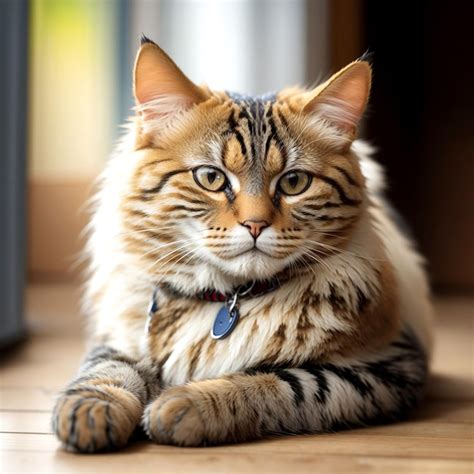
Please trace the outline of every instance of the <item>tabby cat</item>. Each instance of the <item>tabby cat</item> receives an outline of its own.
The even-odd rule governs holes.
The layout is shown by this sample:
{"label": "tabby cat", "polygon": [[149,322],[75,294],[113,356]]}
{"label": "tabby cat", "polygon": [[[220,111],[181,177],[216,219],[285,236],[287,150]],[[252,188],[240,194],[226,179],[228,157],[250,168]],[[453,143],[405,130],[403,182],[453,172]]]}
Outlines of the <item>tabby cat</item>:
{"label": "tabby cat", "polygon": [[105,170],[95,204],[88,250],[92,261],[86,297],[91,325],[91,348],[77,376],[59,396],[53,414],[53,428],[67,450],[93,452],[121,448],[140,427],[154,442],[186,446],[239,442],[279,434],[313,433],[401,418],[421,399],[426,378],[430,347],[430,307],[428,286],[420,257],[394,223],[390,209],[383,198],[384,178],[379,166],[370,158],[370,148],[356,139],[358,125],[368,100],[371,81],[371,65],[363,59],[353,62],[313,90],[294,88],[256,98],[194,85],[156,44],[144,37],[134,68],[134,90],[137,108],[128,132]]}

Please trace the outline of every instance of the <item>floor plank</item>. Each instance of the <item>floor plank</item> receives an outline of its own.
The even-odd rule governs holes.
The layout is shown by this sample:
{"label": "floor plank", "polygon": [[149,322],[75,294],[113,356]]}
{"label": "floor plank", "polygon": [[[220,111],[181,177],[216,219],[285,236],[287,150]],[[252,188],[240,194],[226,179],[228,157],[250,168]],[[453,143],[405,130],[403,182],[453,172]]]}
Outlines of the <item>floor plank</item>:
{"label": "floor plank", "polygon": [[57,390],[53,388],[31,386],[26,388],[21,386],[3,386],[3,378],[0,388],[0,413],[4,410],[15,410],[20,411],[24,409],[28,410],[43,411],[52,411]]}
{"label": "floor plank", "polygon": [[23,433],[52,434],[51,426],[51,415],[50,411],[18,411],[4,411],[0,412],[0,433]]}
{"label": "floor plank", "polygon": [[474,473],[474,445],[473,302],[473,298],[443,298],[437,300],[436,347],[427,398],[409,420],[396,424],[314,436],[289,437],[231,446],[196,449],[187,449],[156,445],[146,442],[137,443],[120,453],[85,456],[74,455],[61,450],[50,428],[50,414],[56,394],[75,372],[84,351],[84,320],[79,316],[77,288],[50,285],[30,287],[28,294],[28,322],[31,335],[25,343],[4,357],[0,366],[0,473],[75,472],[171,472],[175,473],[254,472],[289,472],[300,473],[319,472]]}
{"label": "floor plank", "polygon": [[[4,452],[13,462],[3,466],[2,472],[18,473],[49,472],[141,472],[187,473],[238,472],[246,473],[265,472],[305,473],[312,472],[417,472],[472,473],[472,462],[458,457],[443,459],[429,455],[425,457],[419,455],[419,451],[411,451],[408,457],[387,454],[387,447],[368,456],[365,452],[367,447],[360,452],[356,449],[368,443],[361,440],[348,451],[344,451],[344,444],[336,443],[311,443],[311,449],[307,450],[305,445],[295,449],[300,438],[295,438],[287,449],[282,449],[279,442],[254,443],[250,445],[242,445],[237,449],[233,447],[198,449],[151,446],[147,443],[132,445],[126,450],[118,453],[87,456],[75,455],[58,450],[54,436],[47,435],[0,434],[0,443]],[[329,452],[325,452],[327,444],[331,445]]]}

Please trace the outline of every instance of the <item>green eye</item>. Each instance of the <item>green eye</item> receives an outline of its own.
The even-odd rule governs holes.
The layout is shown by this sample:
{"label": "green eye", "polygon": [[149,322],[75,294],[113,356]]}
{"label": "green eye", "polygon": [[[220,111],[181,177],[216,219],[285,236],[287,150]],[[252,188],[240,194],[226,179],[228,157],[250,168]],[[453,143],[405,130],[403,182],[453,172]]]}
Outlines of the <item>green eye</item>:
{"label": "green eye", "polygon": [[227,183],[227,179],[224,173],[216,168],[207,166],[203,166],[193,170],[193,175],[194,179],[198,185],[205,189],[209,191],[217,192],[223,190]]}
{"label": "green eye", "polygon": [[283,193],[291,196],[301,194],[309,188],[312,179],[311,175],[303,171],[292,170],[288,172],[281,177],[278,183],[278,186]]}

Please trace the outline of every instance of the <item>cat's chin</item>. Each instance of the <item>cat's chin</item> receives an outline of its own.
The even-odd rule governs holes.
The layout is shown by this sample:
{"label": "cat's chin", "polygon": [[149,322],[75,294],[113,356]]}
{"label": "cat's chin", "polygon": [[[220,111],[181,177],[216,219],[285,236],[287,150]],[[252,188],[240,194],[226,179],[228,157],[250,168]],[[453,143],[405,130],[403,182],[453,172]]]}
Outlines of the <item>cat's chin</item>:
{"label": "cat's chin", "polygon": [[246,280],[261,280],[270,278],[284,269],[287,264],[286,260],[274,258],[260,251],[255,249],[229,259],[213,259],[212,263],[225,273],[239,279]]}

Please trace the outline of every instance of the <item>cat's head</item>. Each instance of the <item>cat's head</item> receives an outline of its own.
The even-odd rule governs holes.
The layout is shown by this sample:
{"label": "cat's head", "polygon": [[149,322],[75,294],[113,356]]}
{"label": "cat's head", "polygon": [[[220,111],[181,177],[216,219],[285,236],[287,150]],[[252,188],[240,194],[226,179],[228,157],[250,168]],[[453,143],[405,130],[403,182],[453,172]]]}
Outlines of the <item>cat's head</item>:
{"label": "cat's head", "polygon": [[136,100],[134,170],[130,188],[122,205],[127,247],[132,252],[141,256],[152,274],[171,275],[181,272],[191,274],[193,269],[210,268],[237,280],[264,279],[287,269],[307,269],[345,244],[362,211],[365,197],[365,185],[357,159],[350,149],[368,99],[371,79],[371,66],[365,61],[353,62],[313,90],[289,89],[259,97],[249,97],[227,92],[216,92],[193,84],[156,44],[146,40],[140,48],[135,65],[134,86]]}

